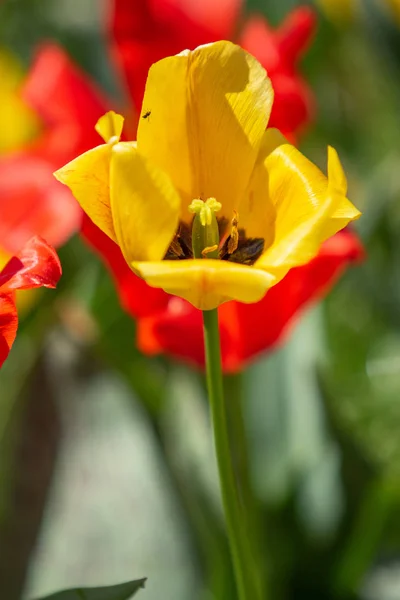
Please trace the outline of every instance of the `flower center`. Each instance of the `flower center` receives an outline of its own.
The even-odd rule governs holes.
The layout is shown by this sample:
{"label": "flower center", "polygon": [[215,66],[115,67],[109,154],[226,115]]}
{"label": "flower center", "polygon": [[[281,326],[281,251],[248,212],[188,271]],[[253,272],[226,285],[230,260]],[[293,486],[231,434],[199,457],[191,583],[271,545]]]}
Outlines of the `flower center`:
{"label": "flower center", "polygon": [[218,222],[215,213],[221,209],[221,204],[214,198],[209,198],[205,201],[198,199],[193,200],[187,209],[194,215],[192,226],[192,248],[194,258],[219,258],[219,243],[220,239]]}
{"label": "flower center", "polygon": [[213,198],[208,198],[205,202],[200,199],[193,200],[188,209],[194,216],[191,224],[181,221],[174,237],[164,257],[167,260],[181,260],[197,258],[210,258],[224,260],[251,266],[261,255],[264,249],[264,238],[247,238],[245,230],[238,228],[238,214],[235,209],[230,228],[228,220],[224,217],[217,218],[215,214],[221,209],[221,204]]}

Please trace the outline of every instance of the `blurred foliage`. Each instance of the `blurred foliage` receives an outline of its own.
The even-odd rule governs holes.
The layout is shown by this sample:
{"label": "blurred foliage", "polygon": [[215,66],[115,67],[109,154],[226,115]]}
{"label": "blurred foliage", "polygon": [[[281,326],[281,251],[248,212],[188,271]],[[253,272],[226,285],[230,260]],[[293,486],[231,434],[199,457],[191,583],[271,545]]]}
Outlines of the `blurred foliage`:
{"label": "blurred foliage", "polygon": [[143,579],[122,584],[100,588],[81,588],[73,590],[63,591],[44,598],[41,600],[130,600],[140,588],[143,588],[146,580]]}
{"label": "blurred foliage", "polygon": [[[308,313],[284,348],[248,369],[241,381],[226,382],[229,397],[239,409],[243,401],[244,422],[250,439],[250,457],[237,457],[252,464],[250,485],[257,491],[254,517],[273,600],[390,600],[400,597],[400,309],[400,155],[398,139],[400,125],[400,30],[377,0],[367,0],[346,24],[331,22],[320,13],[318,34],[303,63],[306,76],[317,96],[318,118],[302,141],[302,149],[323,168],[327,142],[338,148],[349,177],[350,197],[365,214],[356,226],[368,252],[364,264],[348,272],[320,307]],[[72,584],[97,585],[147,576],[146,599],[175,598],[234,599],[232,573],[224,534],[202,376],[173,364],[166,358],[146,359],[134,348],[135,324],[122,311],[109,275],[79,238],[74,238],[60,252],[64,274],[57,291],[38,292],[39,301],[24,316],[15,345],[0,375],[0,479],[0,588],[6,599],[39,596]],[[100,16],[92,20],[93,2],[84,13],[88,18],[77,26],[73,16],[76,4],[54,0],[7,0],[0,6],[0,42],[28,64],[36,45],[49,36],[62,42],[74,58],[111,93],[117,89],[99,28]],[[256,9],[276,24],[295,5],[295,1],[248,0],[248,11]],[[233,443],[240,432],[240,420],[233,423]],[[233,397],[243,385],[243,396]]]}

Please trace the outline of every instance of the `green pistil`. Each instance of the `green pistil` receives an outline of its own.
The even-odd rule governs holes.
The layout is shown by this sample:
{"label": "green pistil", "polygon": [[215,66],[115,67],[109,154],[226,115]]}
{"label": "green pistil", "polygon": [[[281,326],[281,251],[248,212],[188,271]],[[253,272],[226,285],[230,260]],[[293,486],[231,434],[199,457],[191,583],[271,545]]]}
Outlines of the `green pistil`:
{"label": "green pistil", "polygon": [[194,258],[219,258],[219,253],[218,247],[219,245],[219,232],[218,223],[215,215],[221,208],[221,204],[214,198],[208,198],[205,202],[200,199],[193,200],[189,207],[189,211],[195,215],[192,227],[192,246]]}

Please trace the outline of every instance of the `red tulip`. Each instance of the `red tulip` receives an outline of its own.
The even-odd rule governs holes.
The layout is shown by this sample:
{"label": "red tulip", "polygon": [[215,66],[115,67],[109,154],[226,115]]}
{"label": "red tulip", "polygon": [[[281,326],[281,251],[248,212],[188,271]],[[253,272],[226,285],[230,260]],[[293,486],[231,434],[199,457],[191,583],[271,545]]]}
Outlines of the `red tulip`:
{"label": "red tulip", "polygon": [[52,172],[78,154],[95,145],[98,141],[94,126],[97,120],[109,107],[107,102],[90,82],[87,77],[74,66],[64,51],[51,43],[42,47],[39,51],[23,90],[24,100],[36,111],[42,122],[42,132],[30,145],[20,151],[0,158],[0,237],[2,249],[11,254],[15,252],[34,235],[40,235],[56,247],[63,245],[81,225],[81,209],[68,190],[54,179]]}
{"label": "red tulip", "polygon": [[11,255],[16,252],[34,235],[39,234],[55,246],[59,246],[66,242],[74,231],[78,230],[81,220],[81,210],[67,189],[59,185],[52,175],[52,168],[46,160],[27,154],[21,155],[6,156],[0,160],[0,240],[1,248]]}
{"label": "red tulip", "polygon": [[283,134],[292,139],[294,135],[305,128],[313,118],[315,108],[313,95],[306,81],[300,74],[297,67],[298,62],[310,44],[315,28],[315,15],[309,7],[299,7],[290,13],[280,26],[275,30],[270,27],[265,19],[259,16],[251,17],[245,25],[239,37],[239,43],[259,60],[267,70],[273,84],[275,96],[269,126],[278,128]]}
{"label": "red tulip", "polygon": [[[308,264],[291,270],[281,282],[269,290],[265,297],[259,302],[251,305],[235,302],[229,302],[219,307],[222,359],[224,372],[230,373],[238,372],[247,364],[264,352],[272,349],[284,341],[304,309],[324,296],[350,263],[361,259],[363,255],[363,248],[354,234],[349,231],[342,231],[324,244],[319,255]],[[172,298],[164,310],[152,316],[138,320],[138,344],[140,349],[148,354],[166,353],[201,367],[204,367],[204,352],[201,314],[189,304],[178,298]]]}
{"label": "red tulip", "polygon": [[39,237],[32,237],[25,245],[19,253],[11,258],[0,273],[0,368],[7,357],[15,338],[18,326],[18,316],[15,301],[15,291],[40,287],[54,288],[61,275],[61,265],[55,250]]}
{"label": "red tulip", "polygon": [[[224,372],[231,373],[239,371],[261,354],[272,349],[283,342],[305,309],[325,296],[349,264],[360,261],[364,255],[363,247],[354,233],[345,229],[324,243],[318,256],[308,264],[291,270],[281,282],[270,289],[260,302],[248,305],[237,302],[229,302],[219,307],[219,312],[222,358]],[[95,228],[87,218],[84,225],[84,234],[99,253],[105,258],[114,278],[125,310],[137,320],[137,341],[140,351],[149,355],[164,353],[200,367],[204,367],[204,350],[201,312],[184,300],[167,294],[159,289],[151,288],[130,270],[117,245],[108,238],[98,236]]]}
{"label": "red tulip", "polygon": [[176,54],[187,48],[195,48],[196,46],[221,39],[232,39],[242,4],[242,0],[203,0],[196,2],[189,0],[128,0],[113,0],[113,9],[111,21],[111,42],[114,46],[115,55],[125,76],[133,104],[139,113],[140,110],[148,71],[153,63],[166,56]]}
{"label": "red tulip", "polygon": [[286,135],[292,136],[299,128],[303,128],[312,119],[314,105],[311,91],[298,73],[297,63],[311,41],[315,28],[315,16],[313,11],[306,7],[300,7],[291,12],[279,28],[273,29],[262,16],[252,16],[241,25],[242,0],[204,0],[197,2],[186,0],[114,0],[111,28],[111,40],[116,58],[124,74],[134,106],[140,112],[148,69],[155,62],[166,56],[177,53],[186,48],[192,49],[199,45],[222,39],[229,39],[237,42],[256,57],[267,70],[275,90],[275,100],[269,126],[278,128]]}
{"label": "red tulip", "polygon": [[52,164],[56,164],[56,168],[99,143],[99,138],[94,128],[99,117],[111,107],[109,102],[92,81],[75,65],[64,51],[54,44],[45,44],[39,49],[23,90],[23,96],[26,102],[36,111],[43,121],[43,131],[41,136],[35,140],[29,151],[37,157],[44,158]]}

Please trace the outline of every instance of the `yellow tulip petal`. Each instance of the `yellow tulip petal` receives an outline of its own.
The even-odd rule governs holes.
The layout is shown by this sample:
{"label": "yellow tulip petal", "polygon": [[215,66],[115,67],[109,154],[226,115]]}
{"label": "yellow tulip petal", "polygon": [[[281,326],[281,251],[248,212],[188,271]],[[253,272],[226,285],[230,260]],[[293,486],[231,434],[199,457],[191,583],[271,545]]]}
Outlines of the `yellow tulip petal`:
{"label": "yellow tulip petal", "polygon": [[329,219],[326,220],[325,225],[321,222],[320,227],[321,236],[323,240],[327,239],[346,226],[350,221],[358,219],[362,213],[346,198],[347,188],[347,180],[335,148],[328,147],[328,194],[332,203],[332,213]]}
{"label": "yellow tulip petal", "polygon": [[122,116],[118,114],[113,111],[109,111],[98,120],[95,126],[95,129],[103,139],[107,143],[115,143],[119,141],[122,132],[124,120]]}
{"label": "yellow tulip petal", "polygon": [[110,172],[111,204],[114,226],[117,239],[125,258],[128,262],[161,260],[165,254],[177,229],[179,220],[180,198],[170,179],[166,174],[143,157],[131,143],[119,143],[113,146]]}
{"label": "yellow tulip petal", "polygon": [[337,193],[346,196],[347,192],[347,180],[338,155],[336,151],[332,146],[328,146],[328,178],[330,183]]}
{"label": "yellow tulip petal", "polygon": [[264,147],[276,147],[266,156],[264,164],[269,174],[269,194],[277,212],[275,227],[275,238],[273,243],[256,263],[257,268],[262,268],[275,275],[277,282],[293,267],[306,263],[316,255],[323,241],[344,227],[349,221],[357,218],[360,214],[344,195],[346,183],[336,153],[330,153],[330,181],[326,178],[318,168],[309,161],[295,148],[287,143],[276,146],[276,132],[268,130],[265,138],[273,138],[272,143],[268,139]]}
{"label": "yellow tulip petal", "polygon": [[275,283],[279,282],[287,273],[292,268],[307,263],[318,253],[319,248],[322,243],[328,236],[324,235],[323,224],[325,225],[331,213],[331,202],[328,200],[315,210],[312,217],[302,222],[293,230],[286,233],[285,237],[276,239],[270,248],[256,261],[255,266],[266,270],[275,276]]}
{"label": "yellow tulip petal", "polygon": [[334,198],[335,196],[338,205],[333,214],[332,218],[337,219],[342,219],[353,220],[362,215],[351,202],[346,199],[347,189],[347,180],[339,158],[337,152],[333,147],[329,146],[328,149],[328,178],[329,192]]}
{"label": "yellow tulip petal", "polygon": [[268,135],[264,135],[257,159],[246,191],[238,209],[239,215],[239,228],[245,229],[245,234],[247,238],[258,238],[260,237],[264,239],[264,247],[267,248],[272,244],[275,234],[276,209],[270,197],[269,190],[269,174],[265,160],[268,155],[279,145],[287,142],[280,132],[274,129],[268,129]]}
{"label": "yellow tulip petal", "polygon": [[167,293],[174,294],[187,300],[200,310],[210,310],[229,300],[236,300],[246,303],[253,303],[259,301],[265,294],[273,282],[273,278],[263,270],[231,262],[211,259],[198,259],[194,260],[146,262],[132,263],[132,268],[151,286],[164,289]]}
{"label": "yellow tulip petal", "polygon": [[229,218],[241,199],[248,183],[268,120],[273,100],[273,93],[270,81],[261,65],[250,55],[236,45],[225,41],[199,47],[192,52],[186,51],[177,56],[165,58],[152,66],[149,72],[143,104],[146,110],[151,112],[151,118],[140,120],[138,131],[138,149],[169,175],[181,195],[183,219],[190,219],[187,207],[193,198],[215,197],[222,205],[222,213]]}
{"label": "yellow tulip petal", "polygon": [[[265,268],[280,280],[293,265],[307,262],[309,254],[314,252],[314,246],[318,247],[319,242],[314,239],[313,232],[316,224],[320,223],[322,218],[325,223],[331,211],[329,199],[327,193],[328,186],[326,177],[276,130],[268,129],[265,133],[260,153],[264,167],[268,174],[268,189],[269,197],[276,210],[276,217],[273,243],[256,263],[259,268]],[[312,249],[306,244],[309,239],[312,245]]]}
{"label": "yellow tulip petal", "polygon": [[82,208],[96,225],[113,240],[117,242],[114,228],[110,205],[110,196],[109,181],[110,163],[112,146],[108,144],[104,144],[96,147],[81,155],[54,173],[57,180],[68,186]]}

